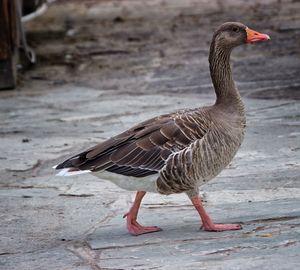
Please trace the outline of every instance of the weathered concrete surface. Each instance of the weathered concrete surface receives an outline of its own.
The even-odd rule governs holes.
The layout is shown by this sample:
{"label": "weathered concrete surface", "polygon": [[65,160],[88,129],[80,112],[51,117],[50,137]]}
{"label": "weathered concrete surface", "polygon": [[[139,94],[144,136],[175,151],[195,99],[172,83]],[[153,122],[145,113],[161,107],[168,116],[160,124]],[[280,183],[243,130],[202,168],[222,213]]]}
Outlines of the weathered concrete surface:
{"label": "weathered concrete surface", "polygon": [[[45,15],[28,25],[30,41],[37,51],[39,62],[22,73],[19,91],[0,93],[0,134],[1,138],[0,151],[0,269],[175,269],[300,269],[300,184],[299,180],[300,140],[299,94],[300,90],[299,3],[292,1],[252,1],[246,4],[242,1],[203,1],[95,1],[85,0],[54,3]],[[218,177],[203,187],[201,191],[208,211],[217,222],[243,222],[243,231],[216,233],[199,231],[201,221],[185,195],[164,196],[149,194],[144,201],[140,217],[141,223],[161,226],[164,230],[158,233],[135,237],[128,235],[122,216],[130,206],[134,194],[120,189],[107,182],[86,175],[70,178],[55,177],[51,167],[64,158],[121,131],[135,123],[164,112],[186,107],[194,107],[211,103],[214,97],[209,78],[207,56],[211,32],[218,24],[230,20],[239,20],[258,30],[268,33],[272,39],[269,43],[241,47],[234,51],[232,59],[235,78],[246,103],[248,124],[246,139],[232,164]]]}

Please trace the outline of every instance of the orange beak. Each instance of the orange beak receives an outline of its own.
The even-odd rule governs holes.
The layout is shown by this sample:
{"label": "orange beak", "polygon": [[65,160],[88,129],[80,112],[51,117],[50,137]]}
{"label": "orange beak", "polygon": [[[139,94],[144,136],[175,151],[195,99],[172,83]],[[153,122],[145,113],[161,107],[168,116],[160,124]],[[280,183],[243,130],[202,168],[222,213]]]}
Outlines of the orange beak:
{"label": "orange beak", "polygon": [[270,39],[269,35],[257,32],[247,27],[246,29],[247,37],[247,43],[254,43],[254,42],[270,40]]}

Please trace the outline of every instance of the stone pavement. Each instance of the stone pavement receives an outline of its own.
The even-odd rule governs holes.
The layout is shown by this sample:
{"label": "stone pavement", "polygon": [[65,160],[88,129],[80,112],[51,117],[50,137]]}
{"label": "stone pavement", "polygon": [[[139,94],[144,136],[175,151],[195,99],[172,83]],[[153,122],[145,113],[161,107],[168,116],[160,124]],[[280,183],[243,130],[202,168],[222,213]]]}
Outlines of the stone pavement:
{"label": "stone pavement", "polygon": [[[18,91],[0,92],[0,173],[0,269],[175,269],[300,269],[300,133],[299,96],[300,90],[299,3],[291,1],[255,1],[245,4],[239,1],[230,1],[224,6],[221,1],[144,1],[99,1],[61,1],[52,4],[46,14],[27,25],[30,40],[36,49],[39,61],[36,66],[22,71]],[[209,77],[207,58],[212,29],[220,23],[233,19],[245,22],[255,29],[270,34],[272,42],[235,49],[232,60],[235,78],[246,103],[247,113],[247,134],[243,145],[229,168],[200,189],[207,209],[216,222],[243,222],[243,231],[215,233],[199,231],[200,219],[185,195],[162,196],[155,194],[146,195],[140,214],[141,224],[162,226],[162,232],[135,237],[128,235],[122,215],[130,208],[134,193],[122,190],[107,181],[87,175],[72,177],[56,177],[51,167],[67,157],[152,116],[180,108],[201,106],[212,103],[214,96]]]}

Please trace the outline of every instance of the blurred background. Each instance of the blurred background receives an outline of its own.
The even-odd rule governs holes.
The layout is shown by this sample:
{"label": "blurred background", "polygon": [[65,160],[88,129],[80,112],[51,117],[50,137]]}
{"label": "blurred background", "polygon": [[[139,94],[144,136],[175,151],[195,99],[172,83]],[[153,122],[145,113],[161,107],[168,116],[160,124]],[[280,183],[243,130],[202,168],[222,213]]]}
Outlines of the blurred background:
{"label": "blurred background", "polygon": [[[220,24],[226,21],[240,21],[258,31],[267,32],[273,39],[267,44],[239,48],[234,55],[235,79],[242,82],[276,80],[292,81],[299,78],[299,1],[287,0],[246,1],[232,0],[224,1],[186,0],[182,1],[172,0],[121,0],[117,1],[95,0],[63,0],[57,1],[35,0],[23,0],[23,19],[22,28],[27,40],[26,49],[32,48],[36,55],[35,64],[30,64],[28,57],[24,57],[24,41],[19,29],[14,33],[12,46],[18,46],[23,50],[18,66],[19,89],[26,85],[32,87],[55,84],[65,84],[72,83],[105,89],[118,88],[124,91],[199,91],[200,85],[210,83],[207,60],[209,44],[214,29]],[[284,95],[296,95],[299,99],[299,91],[292,87],[284,90]],[[3,0],[2,4],[13,10],[15,1]],[[282,95],[282,90],[278,89],[273,95]],[[40,17],[30,16],[30,12],[36,12]],[[125,79],[117,84],[113,81],[121,78]],[[15,24],[19,28],[18,23],[11,23],[12,30]],[[160,78],[164,78],[164,83],[160,84]],[[2,76],[2,81],[8,77]]]}

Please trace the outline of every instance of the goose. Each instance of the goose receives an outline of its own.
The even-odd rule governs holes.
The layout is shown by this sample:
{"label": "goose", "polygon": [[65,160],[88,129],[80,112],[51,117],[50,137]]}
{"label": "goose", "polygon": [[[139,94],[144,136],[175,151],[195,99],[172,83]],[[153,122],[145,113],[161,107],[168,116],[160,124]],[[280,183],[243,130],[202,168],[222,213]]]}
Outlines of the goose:
{"label": "goose", "polygon": [[210,48],[209,59],[210,73],[216,96],[214,105],[192,109],[185,109],[155,117],[138,124],[122,133],[111,138],[66,160],[55,167],[57,170],[61,170],[58,175],[70,175],[82,173],[90,173],[95,176],[103,179],[103,175],[110,175],[107,179],[125,190],[136,191],[136,195],[132,207],[124,216],[127,220],[127,231],[133,235],[138,235],[160,231],[158,226],[144,226],[137,222],[138,212],[143,198],[147,192],[154,192],[165,195],[180,193],[186,193],[199,214],[202,224],[201,229],[207,231],[215,231],[238,230],[242,228],[240,224],[222,224],[214,223],[204,208],[199,193],[199,187],[215,177],[230,163],[241,145],[244,137],[246,122],[244,104],[237,88],[233,80],[230,64],[230,55],[233,48],[243,44],[269,40],[271,38],[266,34],[257,32],[238,22],[226,22],[218,27],[213,36]]}

